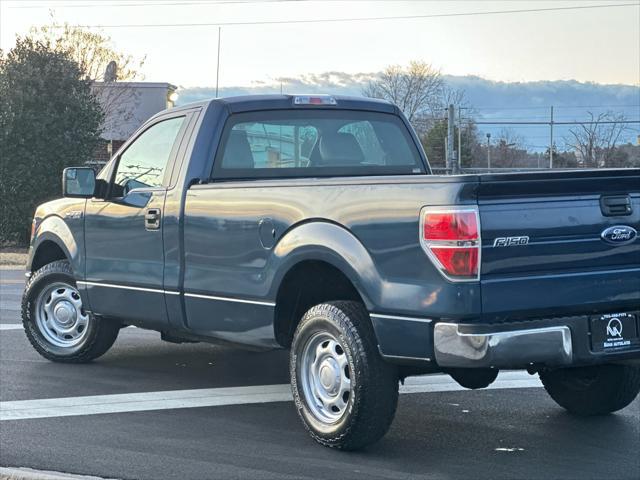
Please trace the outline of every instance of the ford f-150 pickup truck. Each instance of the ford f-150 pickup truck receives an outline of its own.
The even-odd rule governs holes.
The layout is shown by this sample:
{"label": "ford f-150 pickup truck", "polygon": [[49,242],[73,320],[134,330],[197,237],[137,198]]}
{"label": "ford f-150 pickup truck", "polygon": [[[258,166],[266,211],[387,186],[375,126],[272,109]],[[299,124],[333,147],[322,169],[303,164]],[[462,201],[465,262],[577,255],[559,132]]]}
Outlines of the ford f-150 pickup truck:
{"label": "ford f-150 pickup truck", "polygon": [[418,138],[397,107],[384,101],[344,97],[279,95],[218,99],[163,111],[145,123],[96,176],[90,168],[67,168],[63,174],[63,198],[39,206],[35,214],[22,310],[25,331],[34,348],[47,359],[62,362],[87,362],[107,352],[123,326],[132,325],[161,332],[162,339],[170,342],[215,341],[260,348],[289,348],[292,394],[302,423],[317,442],[330,447],[356,450],[384,436],[396,411],[399,383],[409,376],[444,371],[468,389],[490,386],[501,369],[525,369],[539,375],[550,396],[569,412],[580,415],[604,414],[627,407],[640,390],[640,169],[447,176],[433,176]]}

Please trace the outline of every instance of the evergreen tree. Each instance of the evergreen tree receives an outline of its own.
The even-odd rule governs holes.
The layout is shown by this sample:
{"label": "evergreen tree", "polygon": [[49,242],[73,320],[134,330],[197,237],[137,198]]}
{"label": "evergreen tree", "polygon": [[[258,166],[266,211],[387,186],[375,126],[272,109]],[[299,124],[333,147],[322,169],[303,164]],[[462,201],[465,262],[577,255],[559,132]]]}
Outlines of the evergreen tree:
{"label": "evergreen tree", "polygon": [[67,53],[55,50],[48,42],[19,37],[14,48],[6,54],[0,52],[0,156],[0,241],[4,243],[27,243],[31,219],[37,205],[60,195],[61,173],[65,166],[80,165],[89,159],[99,139],[99,131],[103,115],[99,104],[91,93],[90,80],[85,79],[80,67]]}

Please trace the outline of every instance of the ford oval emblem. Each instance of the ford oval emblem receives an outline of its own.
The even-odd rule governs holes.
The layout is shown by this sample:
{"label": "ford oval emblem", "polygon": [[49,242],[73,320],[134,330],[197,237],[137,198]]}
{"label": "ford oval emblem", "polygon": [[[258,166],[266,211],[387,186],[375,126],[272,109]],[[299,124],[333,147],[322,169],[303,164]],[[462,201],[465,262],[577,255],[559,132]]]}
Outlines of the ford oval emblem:
{"label": "ford oval emblem", "polygon": [[616,225],[618,226],[613,226],[606,229],[601,233],[601,238],[606,242],[611,244],[620,245],[627,244],[633,242],[637,236],[637,231],[633,227],[622,225]]}

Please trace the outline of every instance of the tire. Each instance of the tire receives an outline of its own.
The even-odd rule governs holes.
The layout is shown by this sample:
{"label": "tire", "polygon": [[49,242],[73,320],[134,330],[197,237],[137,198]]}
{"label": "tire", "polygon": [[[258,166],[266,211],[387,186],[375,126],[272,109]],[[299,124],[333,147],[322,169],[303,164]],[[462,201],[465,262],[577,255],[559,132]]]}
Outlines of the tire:
{"label": "tire", "polygon": [[303,317],[295,332],[290,354],[290,371],[293,396],[298,414],[311,437],[324,446],[345,450],[356,450],[375,443],[387,432],[393,420],[397,405],[399,376],[395,367],[383,361],[377,349],[377,343],[367,311],[361,303],[349,301],[336,301],[313,306]]}
{"label": "tire", "polygon": [[542,371],[539,375],[544,387],[553,400],[572,414],[583,416],[603,415],[620,410],[629,405],[636,397],[640,391],[640,368],[623,365],[601,365],[595,366]]}
{"label": "tire", "polygon": [[26,285],[22,300],[22,321],[27,338],[38,353],[51,361],[70,363],[86,363],[104,354],[115,343],[120,327],[118,323],[105,320],[84,312],[71,267],[67,260],[59,260],[44,266],[33,274]]}

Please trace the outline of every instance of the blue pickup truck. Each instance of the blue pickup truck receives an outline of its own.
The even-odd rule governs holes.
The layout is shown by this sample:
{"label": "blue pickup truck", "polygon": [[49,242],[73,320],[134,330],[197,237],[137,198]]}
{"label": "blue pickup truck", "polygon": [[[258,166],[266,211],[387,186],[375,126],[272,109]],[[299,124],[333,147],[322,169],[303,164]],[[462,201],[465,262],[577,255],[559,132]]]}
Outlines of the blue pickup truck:
{"label": "blue pickup truck", "polygon": [[397,107],[384,101],[348,97],[279,95],[218,99],[163,111],[144,124],[97,175],[89,168],[67,168],[63,175],[64,198],[41,205],[35,213],[22,311],[26,334],[36,351],[53,362],[87,362],[107,352],[121,328],[128,325],[159,331],[163,340],[174,342],[222,342],[255,348],[289,348],[292,394],[302,423],[317,442],[330,447],[355,450],[377,441],[388,430],[396,410],[399,382],[408,376],[444,371],[466,388],[483,388],[493,383],[500,369],[525,369],[539,375],[550,396],[569,412],[580,415],[606,414],[626,407],[640,392],[640,169],[489,175],[433,176],[417,136]]}

